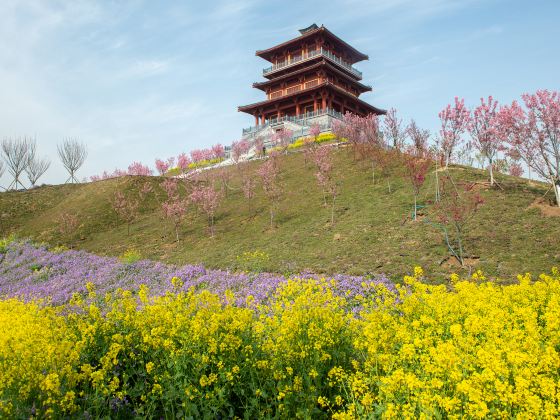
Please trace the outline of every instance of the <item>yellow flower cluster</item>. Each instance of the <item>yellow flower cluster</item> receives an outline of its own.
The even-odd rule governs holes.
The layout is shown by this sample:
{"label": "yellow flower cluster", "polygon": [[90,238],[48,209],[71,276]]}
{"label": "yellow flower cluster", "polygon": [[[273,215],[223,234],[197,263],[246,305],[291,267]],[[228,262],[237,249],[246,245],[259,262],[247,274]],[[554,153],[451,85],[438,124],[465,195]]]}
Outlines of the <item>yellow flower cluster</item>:
{"label": "yellow flower cluster", "polygon": [[328,133],[323,133],[319,134],[316,138],[310,137],[300,137],[288,146],[288,149],[296,149],[302,147],[307,143],[310,142],[319,144],[325,142],[334,140],[336,137],[334,134],[326,132]]}
{"label": "yellow flower cluster", "polygon": [[204,290],[172,293],[153,298],[145,286],[136,294],[121,290],[103,297],[96,295],[90,284],[86,296],[77,296],[63,308],[52,308],[44,302],[24,303],[14,299],[0,301],[0,417],[61,417],[86,413],[95,417],[198,417],[377,418],[556,418],[560,417],[560,274],[557,270],[533,280],[529,274],[519,276],[517,284],[499,285],[487,281],[482,271],[465,280],[454,275],[452,286],[424,284],[422,269],[416,268],[412,276],[406,276],[397,293],[386,292],[362,296],[360,309],[353,308],[347,299],[337,294],[334,280],[290,280],[279,287],[267,304],[253,304],[248,307],[237,307],[232,292],[221,298]]}

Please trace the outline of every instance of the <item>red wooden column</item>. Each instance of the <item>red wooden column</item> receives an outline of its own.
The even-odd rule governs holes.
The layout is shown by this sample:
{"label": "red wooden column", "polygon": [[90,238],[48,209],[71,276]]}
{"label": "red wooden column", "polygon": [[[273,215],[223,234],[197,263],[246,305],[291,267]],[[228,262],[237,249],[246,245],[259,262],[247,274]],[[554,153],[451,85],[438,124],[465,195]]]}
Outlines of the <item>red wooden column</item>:
{"label": "red wooden column", "polygon": [[259,118],[257,114],[257,113],[252,114],[254,115],[255,121],[255,125],[259,125]]}
{"label": "red wooden column", "polygon": [[299,101],[297,98],[296,101],[295,108],[296,112],[296,116],[299,116],[300,114],[300,106]]}

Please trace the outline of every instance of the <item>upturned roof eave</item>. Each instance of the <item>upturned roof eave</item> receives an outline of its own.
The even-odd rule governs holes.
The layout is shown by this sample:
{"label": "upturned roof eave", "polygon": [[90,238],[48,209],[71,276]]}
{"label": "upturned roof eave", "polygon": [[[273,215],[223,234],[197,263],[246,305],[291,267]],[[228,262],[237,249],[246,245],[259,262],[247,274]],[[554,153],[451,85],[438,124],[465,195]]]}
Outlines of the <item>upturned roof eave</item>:
{"label": "upturned roof eave", "polygon": [[251,114],[251,111],[256,108],[272,104],[298,95],[302,93],[312,92],[313,91],[323,87],[329,86],[346,96],[353,100],[357,101],[363,106],[372,110],[373,113],[380,115],[384,115],[387,111],[376,107],[366,102],[346,91],[329,82],[323,82],[323,83],[308,89],[298,91],[291,94],[272,99],[269,99],[255,103],[241,106],[238,107],[238,112],[243,112]]}
{"label": "upturned roof eave", "polygon": [[356,62],[365,60],[369,60],[368,55],[363,53],[359,51],[327,29],[326,27],[322,26],[318,28],[305,33],[301,35],[267,49],[263,50],[256,50],[255,55],[264,59],[268,61],[272,61],[266,56],[268,56],[278,49],[284,48],[289,45],[296,42],[303,40],[316,34],[320,32],[323,32],[350,50],[358,59],[353,62],[352,64]]}
{"label": "upturned roof eave", "polygon": [[345,72],[341,70],[324,59],[310,66],[301,68],[301,69],[285,74],[274,79],[267,80],[262,82],[253,82],[252,87],[257,89],[264,90],[263,88],[267,86],[275,83],[281,80],[289,78],[313,69],[325,66],[343,76],[350,82],[362,89],[362,93],[365,92],[372,91],[372,87],[368,85],[363,84]]}

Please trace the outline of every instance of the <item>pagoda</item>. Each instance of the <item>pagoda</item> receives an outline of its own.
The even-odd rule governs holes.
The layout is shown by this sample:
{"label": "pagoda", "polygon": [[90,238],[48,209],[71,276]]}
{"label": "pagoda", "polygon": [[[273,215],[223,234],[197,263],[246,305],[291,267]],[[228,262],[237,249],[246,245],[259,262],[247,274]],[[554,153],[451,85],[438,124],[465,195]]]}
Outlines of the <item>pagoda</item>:
{"label": "pagoda", "polygon": [[361,116],[385,114],[385,110],[379,109],[360,99],[359,95],[372,90],[371,86],[361,83],[362,73],[353,66],[355,63],[369,59],[367,55],[360,52],[332,33],[325,27],[314,24],[300,31],[300,36],[265,50],[256,51],[256,55],[270,62],[271,66],[263,70],[265,81],[253,83],[253,87],[262,90],[266,95],[266,99],[257,103],[241,106],[237,110],[253,115],[255,125],[243,130],[243,138],[249,140],[261,135],[265,140],[271,137],[274,132],[282,128],[289,128],[296,137],[308,134],[310,125],[318,124],[322,131],[330,131],[333,119],[341,119],[347,111]]}

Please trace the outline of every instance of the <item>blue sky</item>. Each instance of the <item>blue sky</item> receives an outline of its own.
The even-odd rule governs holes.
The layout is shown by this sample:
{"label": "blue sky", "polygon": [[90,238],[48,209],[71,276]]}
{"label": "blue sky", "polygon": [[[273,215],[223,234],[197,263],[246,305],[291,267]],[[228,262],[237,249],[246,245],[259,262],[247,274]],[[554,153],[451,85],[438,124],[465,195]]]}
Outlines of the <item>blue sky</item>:
{"label": "blue sky", "polygon": [[364,75],[364,83],[372,85],[374,91],[363,95],[363,99],[381,108],[395,107],[405,119],[415,118],[420,125],[435,132],[438,128],[437,112],[456,96],[463,96],[469,105],[476,104],[481,96],[492,95],[502,102],[510,102],[522,93],[540,88],[559,90],[560,1],[448,0],[379,0],[281,1],[276,0],[198,1],[97,1],[1,0],[0,5],[0,136],[36,136],[40,153],[54,160],[42,182],[64,182],[64,172],[56,157],[56,144],[65,136],[77,136],[89,145],[89,157],[79,174],[80,178],[140,161],[152,166],[155,157],[166,157],[219,142],[226,145],[239,138],[243,127],[253,124],[253,118],[237,111],[237,106],[263,100],[263,93],[250,86],[261,79],[262,69],[268,64],[253,53],[299,35],[297,30],[313,23],[322,24],[371,58],[355,65]]}

